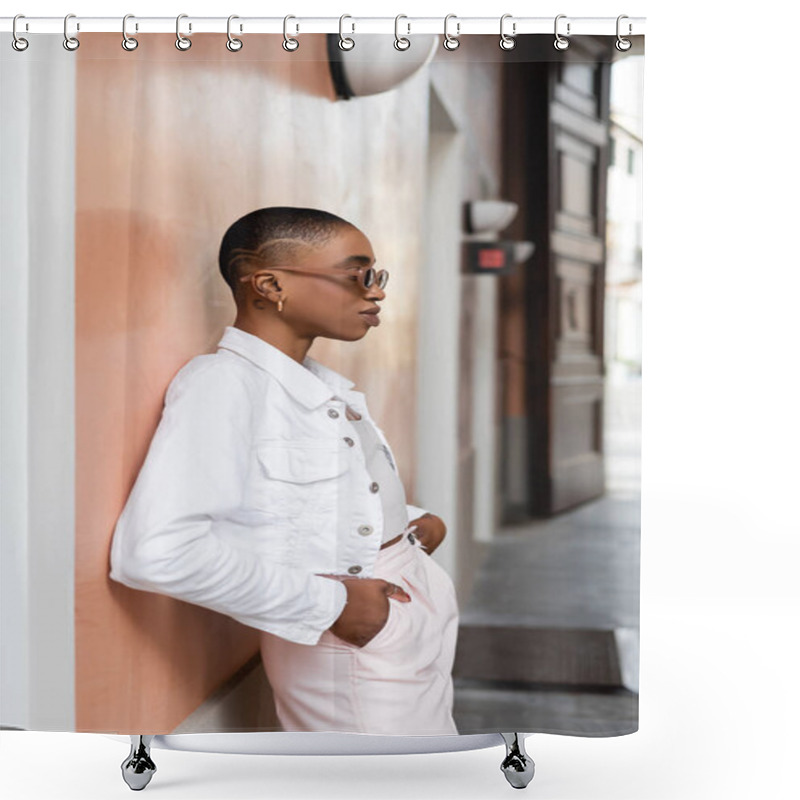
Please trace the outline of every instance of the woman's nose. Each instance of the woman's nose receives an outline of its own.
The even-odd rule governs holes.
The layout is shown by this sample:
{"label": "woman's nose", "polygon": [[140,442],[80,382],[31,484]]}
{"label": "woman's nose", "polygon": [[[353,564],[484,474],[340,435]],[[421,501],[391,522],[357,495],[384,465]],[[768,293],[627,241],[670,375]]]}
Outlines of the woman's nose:
{"label": "woman's nose", "polygon": [[373,285],[366,290],[366,298],[374,300],[381,300],[385,298],[385,290],[380,288],[378,284],[374,283]]}

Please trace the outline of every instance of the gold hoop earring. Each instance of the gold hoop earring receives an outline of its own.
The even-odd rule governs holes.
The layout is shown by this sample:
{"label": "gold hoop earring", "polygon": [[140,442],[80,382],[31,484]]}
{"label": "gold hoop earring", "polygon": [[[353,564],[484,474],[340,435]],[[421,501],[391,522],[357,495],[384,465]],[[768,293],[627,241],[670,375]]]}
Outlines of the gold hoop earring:
{"label": "gold hoop earring", "polygon": [[282,312],[283,310],[283,302],[284,302],[283,298],[280,298],[278,302],[277,307],[278,312]]}

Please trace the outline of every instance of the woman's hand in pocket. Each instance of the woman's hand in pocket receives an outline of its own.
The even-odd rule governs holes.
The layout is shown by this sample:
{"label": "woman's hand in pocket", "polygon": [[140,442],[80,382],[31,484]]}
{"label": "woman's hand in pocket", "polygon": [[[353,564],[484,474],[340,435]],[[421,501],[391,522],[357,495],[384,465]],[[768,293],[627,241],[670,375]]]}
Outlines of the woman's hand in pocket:
{"label": "woman's hand in pocket", "polygon": [[417,526],[413,532],[429,555],[439,546],[445,537],[447,531],[446,526],[441,517],[428,513],[410,522],[409,526]]}
{"label": "woman's hand in pocket", "polygon": [[361,578],[341,579],[347,590],[347,601],[339,617],[329,629],[335,636],[357,647],[362,647],[378,634],[386,623],[389,613],[389,602],[411,602],[411,597],[400,586],[382,579]]}

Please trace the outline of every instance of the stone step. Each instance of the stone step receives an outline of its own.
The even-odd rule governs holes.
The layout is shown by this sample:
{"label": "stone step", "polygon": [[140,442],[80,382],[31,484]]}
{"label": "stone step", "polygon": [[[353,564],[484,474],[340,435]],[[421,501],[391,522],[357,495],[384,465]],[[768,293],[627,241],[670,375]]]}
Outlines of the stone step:
{"label": "stone step", "polygon": [[522,626],[461,624],[459,631],[453,675],[454,679],[511,684],[622,688],[638,692],[638,632],[624,629],[572,628],[555,628]]}
{"label": "stone step", "polygon": [[550,687],[526,688],[511,688],[454,679],[454,720],[460,734],[483,733],[490,731],[517,731],[586,736],[614,736],[630,734],[638,730],[638,695],[625,689],[598,689],[594,691],[579,691]]}

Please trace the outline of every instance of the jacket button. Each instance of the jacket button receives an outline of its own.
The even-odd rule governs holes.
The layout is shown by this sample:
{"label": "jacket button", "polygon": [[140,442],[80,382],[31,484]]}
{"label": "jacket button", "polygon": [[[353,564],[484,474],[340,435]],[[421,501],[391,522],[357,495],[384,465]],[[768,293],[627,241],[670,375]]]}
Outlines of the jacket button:
{"label": "jacket button", "polygon": [[370,491],[374,493],[376,493],[379,489],[379,485],[377,482],[373,482],[370,486]]}
{"label": "jacket button", "polygon": [[327,413],[329,417],[334,418],[338,418],[339,414],[337,410],[332,408],[330,408]]}
{"label": "jacket button", "polygon": [[348,573],[353,574],[357,574],[361,572],[362,568],[361,566],[357,565],[348,568]]}
{"label": "jacket button", "polygon": [[368,525],[361,525],[358,529],[358,534],[365,536],[369,535],[373,532],[374,528]]}
{"label": "jacket button", "polygon": [[348,437],[344,437],[344,441],[350,446],[354,446],[354,441],[352,438]]}

